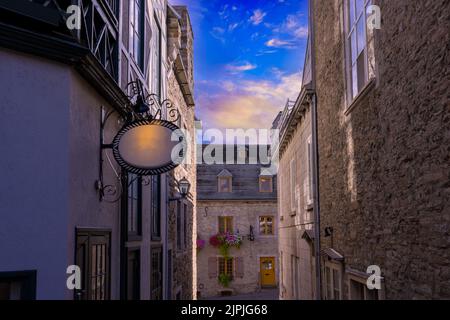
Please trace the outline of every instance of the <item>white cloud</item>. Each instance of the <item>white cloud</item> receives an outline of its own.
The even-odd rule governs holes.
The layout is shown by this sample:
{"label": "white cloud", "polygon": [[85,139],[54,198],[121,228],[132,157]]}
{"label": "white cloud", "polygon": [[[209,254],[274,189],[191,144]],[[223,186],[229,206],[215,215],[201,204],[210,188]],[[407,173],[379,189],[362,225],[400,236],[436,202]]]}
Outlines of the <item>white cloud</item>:
{"label": "white cloud", "polygon": [[225,43],[226,40],[225,39],[223,36],[226,30],[220,27],[214,27],[211,32],[210,31],[211,36],[220,41],[223,43]]}
{"label": "white cloud", "polygon": [[277,38],[273,38],[269,40],[264,44],[268,47],[277,48],[283,48],[292,49],[296,48],[296,47],[295,43],[291,40],[282,40]]}
{"label": "white cloud", "polygon": [[308,34],[308,27],[301,24],[301,18],[305,15],[301,12],[294,14],[288,15],[283,23],[279,25],[272,28],[272,32],[276,33],[280,33],[289,35],[296,39],[302,39],[307,38]]}
{"label": "white cloud", "polygon": [[275,50],[261,50],[255,55],[257,56],[261,56],[271,54],[273,54],[279,51]]}
{"label": "white cloud", "polygon": [[258,9],[254,11],[252,16],[250,17],[249,21],[252,22],[253,25],[258,25],[263,22],[264,18],[264,17],[268,14],[259,9]]}
{"label": "white cloud", "polygon": [[230,24],[228,27],[228,30],[231,32],[236,29],[239,25],[239,23],[232,23],[234,24]]}
{"label": "white cloud", "polygon": [[225,66],[225,68],[229,71],[233,73],[243,72],[253,70],[257,68],[257,66],[248,62],[242,62],[244,63],[234,64],[230,64]]}
{"label": "white cloud", "polygon": [[306,27],[298,27],[294,32],[294,36],[299,39],[303,39],[308,37],[308,28]]}

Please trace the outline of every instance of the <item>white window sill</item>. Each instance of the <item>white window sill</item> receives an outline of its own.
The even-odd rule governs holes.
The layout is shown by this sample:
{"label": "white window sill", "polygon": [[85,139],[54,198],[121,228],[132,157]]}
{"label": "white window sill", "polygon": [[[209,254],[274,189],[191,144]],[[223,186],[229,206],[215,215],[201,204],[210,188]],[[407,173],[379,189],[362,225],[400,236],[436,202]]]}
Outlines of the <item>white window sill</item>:
{"label": "white window sill", "polygon": [[376,80],[376,78],[372,78],[358,94],[353,100],[347,108],[344,113],[346,116],[350,114],[353,110],[368,93],[374,88],[375,88]]}

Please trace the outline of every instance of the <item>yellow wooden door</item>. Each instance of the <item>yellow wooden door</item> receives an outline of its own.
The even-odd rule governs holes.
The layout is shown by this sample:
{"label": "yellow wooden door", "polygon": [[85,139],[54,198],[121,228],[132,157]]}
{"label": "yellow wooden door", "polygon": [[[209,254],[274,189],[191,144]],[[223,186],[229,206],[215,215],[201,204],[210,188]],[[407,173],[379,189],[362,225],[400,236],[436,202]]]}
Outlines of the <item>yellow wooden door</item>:
{"label": "yellow wooden door", "polygon": [[261,285],[263,286],[276,286],[275,271],[275,258],[273,257],[262,257],[264,258],[260,258],[260,263]]}

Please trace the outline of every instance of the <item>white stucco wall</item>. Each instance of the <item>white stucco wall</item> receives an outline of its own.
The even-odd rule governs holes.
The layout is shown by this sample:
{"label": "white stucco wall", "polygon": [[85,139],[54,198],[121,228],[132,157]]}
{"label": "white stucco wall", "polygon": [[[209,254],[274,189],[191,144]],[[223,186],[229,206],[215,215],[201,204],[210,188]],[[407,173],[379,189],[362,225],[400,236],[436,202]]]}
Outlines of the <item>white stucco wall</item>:
{"label": "white stucco wall", "polygon": [[[70,81],[69,149],[68,169],[70,178],[68,208],[67,241],[68,245],[67,258],[68,264],[75,264],[74,259],[76,228],[84,228],[107,229],[111,231],[111,299],[120,299],[120,200],[114,203],[99,200],[99,194],[95,187],[95,181],[99,179],[100,123],[102,105],[107,113],[113,109],[99,95],[93,87],[72,69]],[[110,150],[104,150],[103,174],[104,184],[116,186],[120,192],[120,189],[114,170],[119,174],[120,170],[114,159]],[[121,126],[118,121],[118,114],[114,113],[107,121],[105,129],[105,144],[110,144]],[[72,299],[73,293],[67,289],[66,295],[67,299]],[[113,171],[106,157],[107,152],[114,167]],[[108,199],[117,198],[117,196],[106,198]]]}
{"label": "white stucco wall", "polygon": [[62,299],[65,295],[67,238],[68,182],[68,160],[69,156],[68,135],[70,72],[68,67],[39,58],[0,49],[0,175],[3,179],[0,188],[0,272],[9,271],[37,270],[37,299]]}

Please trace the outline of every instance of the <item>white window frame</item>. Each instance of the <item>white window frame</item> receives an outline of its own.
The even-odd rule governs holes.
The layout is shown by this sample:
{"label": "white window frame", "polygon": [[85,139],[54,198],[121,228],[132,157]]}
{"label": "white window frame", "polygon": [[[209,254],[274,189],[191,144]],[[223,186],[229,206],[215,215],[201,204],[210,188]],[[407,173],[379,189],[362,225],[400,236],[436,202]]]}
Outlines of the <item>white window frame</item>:
{"label": "white window frame", "polygon": [[[372,84],[375,77],[375,67],[373,47],[373,31],[370,31],[367,27],[367,17],[368,7],[372,5],[372,0],[348,0],[344,0],[344,24],[345,58],[345,69],[347,90],[347,107],[350,107],[366,90]],[[356,76],[356,82],[358,82],[358,59],[360,54],[363,54],[364,84],[354,86],[354,76]],[[358,46],[358,22],[361,22],[364,29],[363,33],[364,35],[364,48],[360,49]],[[363,9],[357,14],[356,9],[356,5],[361,1],[363,4]],[[354,6],[355,21],[351,22],[351,5]],[[356,56],[353,56],[352,45],[352,41],[355,41]],[[351,38],[354,34],[354,39]],[[369,63],[369,60],[374,63]]]}
{"label": "white window frame", "polygon": [[294,255],[291,255],[291,277],[292,277],[291,281],[292,298],[298,300],[300,299],[300,269],[299,271],[300,265],[300,258]]}
{"label": "white window frame", "polygon": [[291,215],[295,215],[296,213],[297,205],[296,186],[296,159],[294,158],[292,159],[291,159],[289,168],[290,182],[289,186],[290,188],[289,192],[290,194],[290,203]]}
{"label": "white window frame", "polygon": [[[349,271],[346,272],[347,278],[347,282],[346,280],[348,291],[348,299],[351,300],[356,300],[355,297],[352,297],[351,288],[351,281],[354,281],[359,283],[363,285],[364,289],[364,295],[363,300],[368,300],[369,292],[370,291],[367,286],[367,282],[368,276],[360,276],[356,275],[354,271],[350,273],[349,274]],[[381,281],[381,288],[380,290],[374,289],[372,290],[376,290],[378,300],[384,300],[385,298],[384,293],[385,295],[384,284],[384,278],[382,278]],[[364,273],[362,272],[357,272],[362,274]]]}
{"label": "white window frame", "polygon": [[[133,59],[136,64],[139,68],[142,73],[143,70],[144,56],[145,30],[145,1],[137,0],[131,0],[129,3],[129,18],[130,22],[129,29],[129,49],[130,55]],[[139,47],[135,48],[137,44]],[[139,13],[137,11],[139,7]]]}
{"label": "white window frame", "polygon": [[307,187],[305,191],[306,195],[306,203],[308,207],[312,205],[313,203],[313,172],[313,155],[312,140],[312,136],[310,135],[307,139],[306,147],[307,163],[307,181],[306,185]]}

